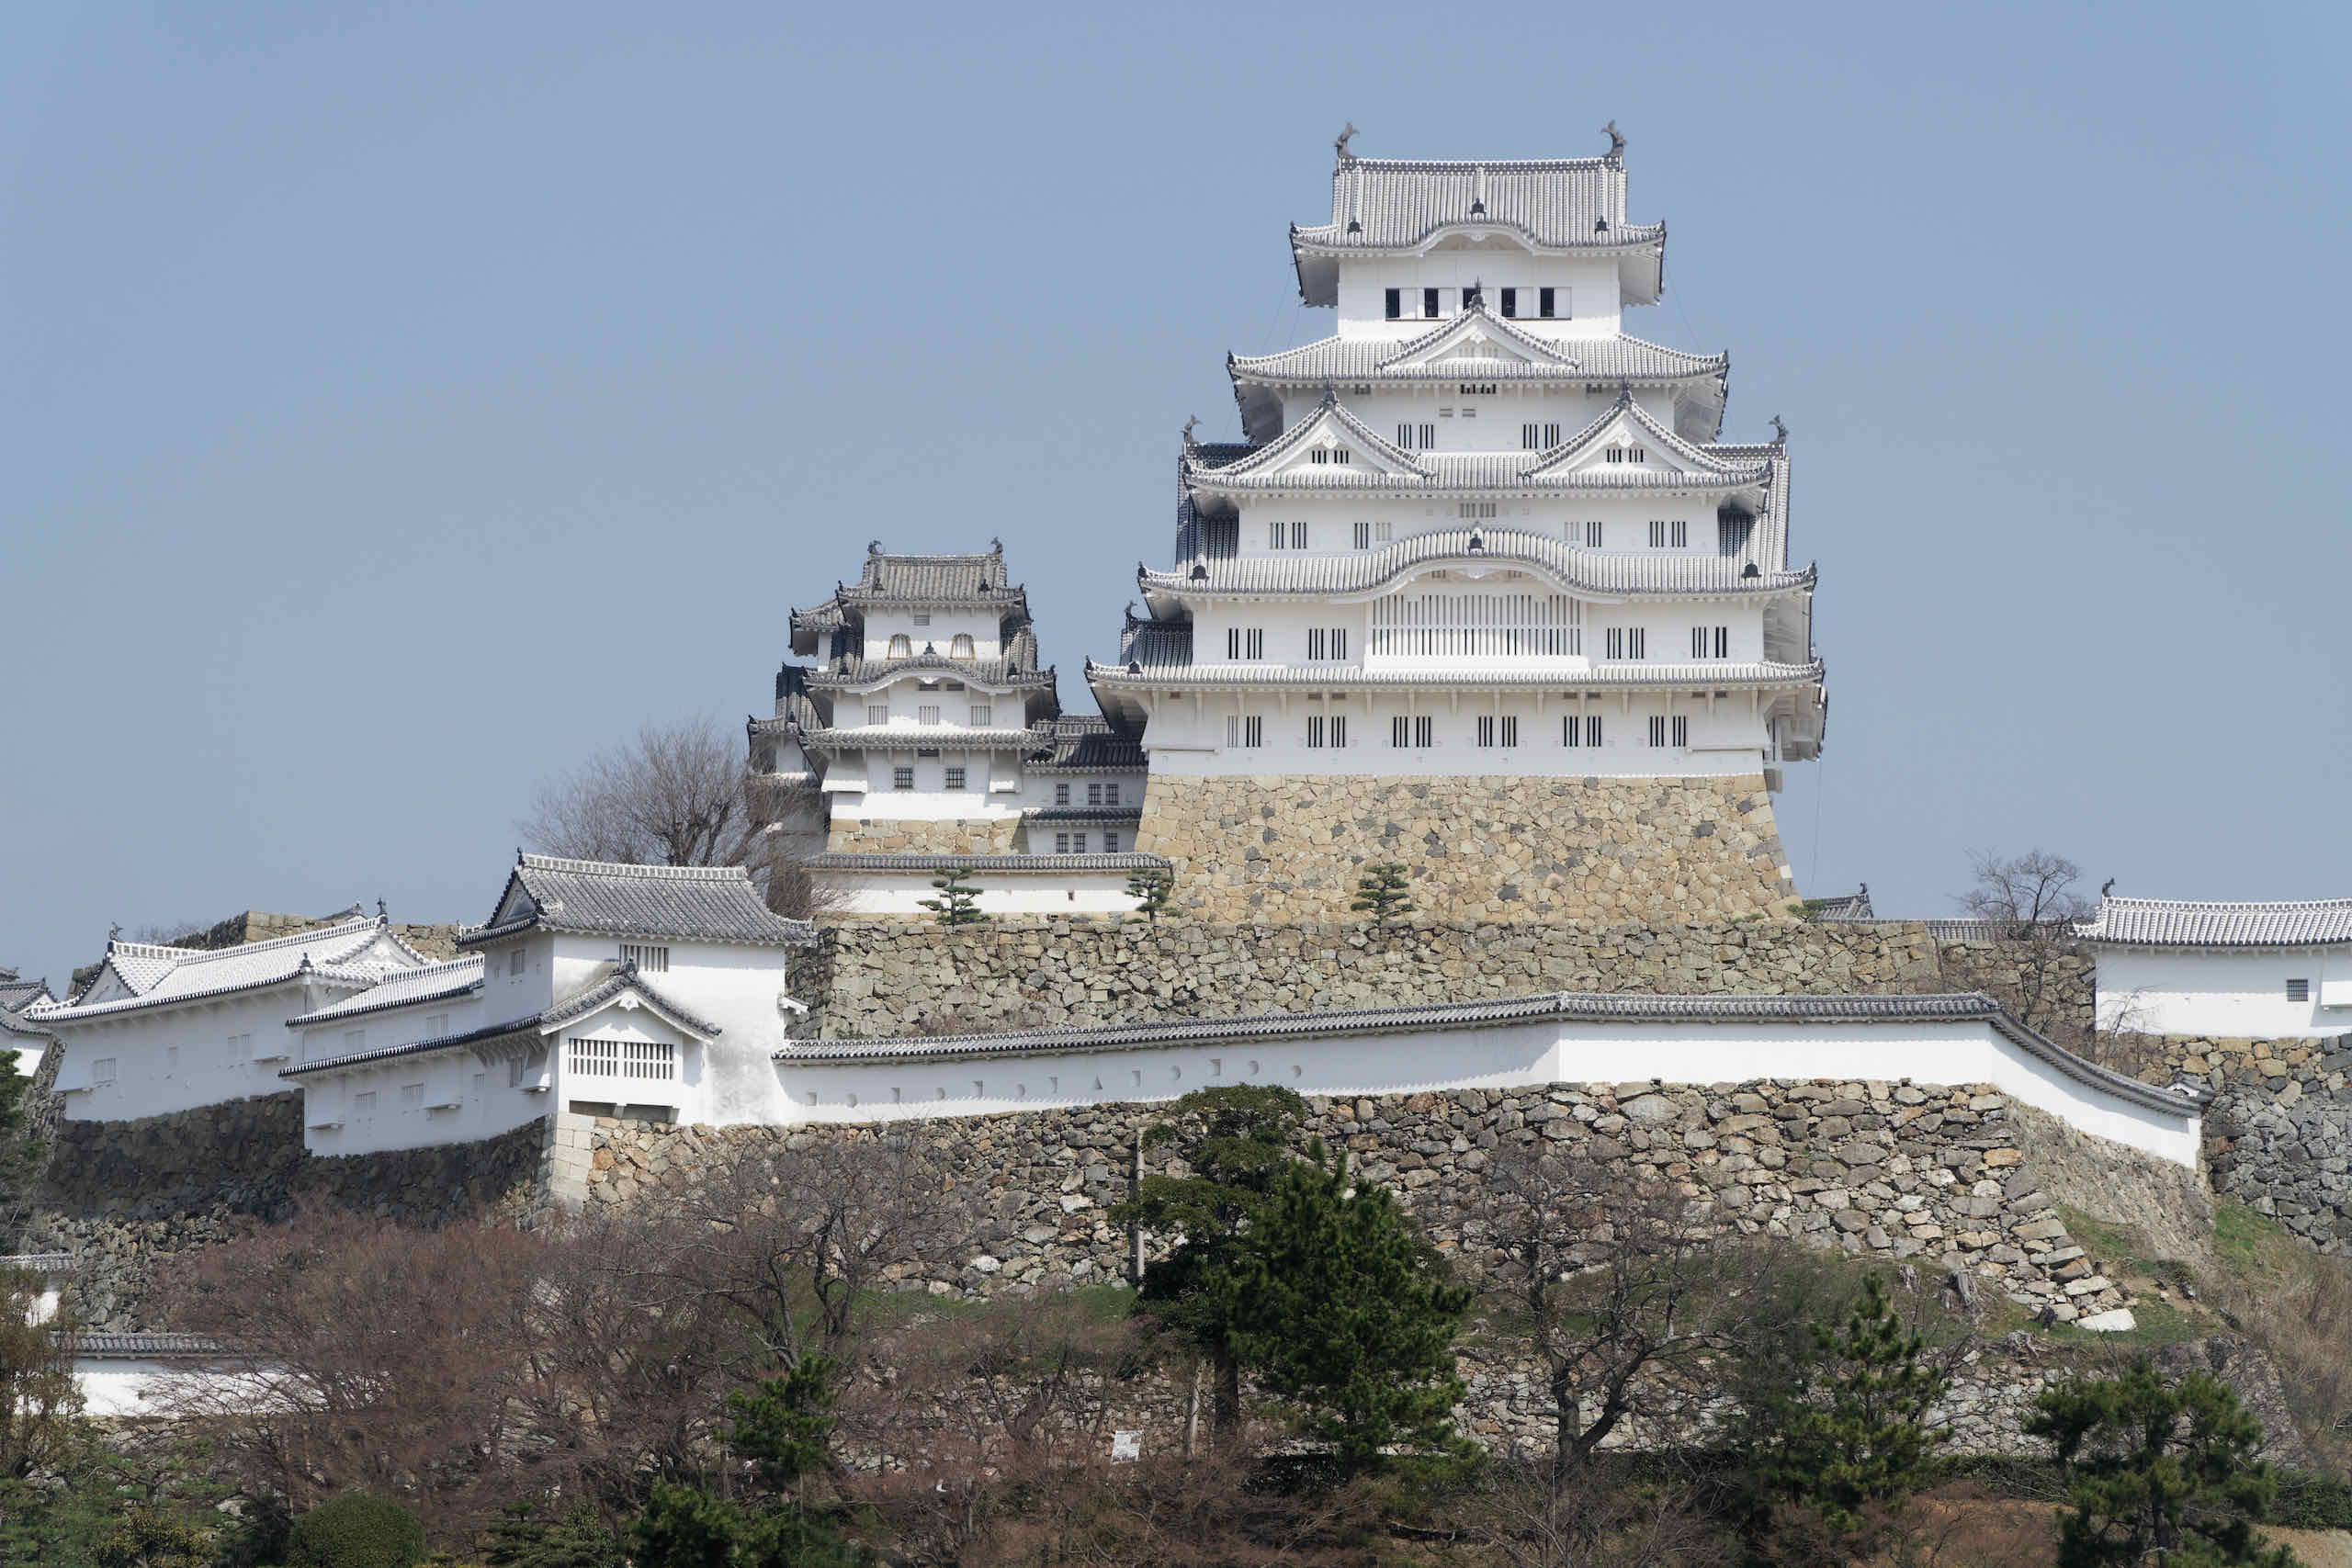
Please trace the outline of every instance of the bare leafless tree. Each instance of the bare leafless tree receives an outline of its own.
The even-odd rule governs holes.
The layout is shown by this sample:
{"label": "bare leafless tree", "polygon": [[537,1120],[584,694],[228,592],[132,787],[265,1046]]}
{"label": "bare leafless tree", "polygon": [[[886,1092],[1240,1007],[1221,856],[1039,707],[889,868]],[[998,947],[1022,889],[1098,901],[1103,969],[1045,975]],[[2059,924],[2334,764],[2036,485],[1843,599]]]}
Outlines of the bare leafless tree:
{"label": "bare leafless tree", "polygon": [[1544,1368],[1555,1435],[1548,1472],[1555,1498],[1566,1506],[1597,1450],[1623,1427],[1655,1434],[1682,1430],[1700,1415],[1718,1381],[1707,1369],[1731,1344],[1724,1321],[1744,1272],[1720,1213],[1670,1183],[1639,1179],[1619,1164],[1590,1160],[1540,1141],[1499,1149],[1464,1226],[1464,1248],[1480,1269],[1502,1322],[1522,1337]]}
{"label": "bare leafless tree", "polygon": [[731,1313],[742,1339],[742,1357],[756,1376],[791,1366],[816,1352],[844,1361],[876,1300],[922,1262],[950,1263],[974,1233],[978,1213],[969,1193],[929,1144],[913,1137],[803,1133],[786,1140],[740,1134],[695,1182],[647,1204],[639,1270],[665,1307],[717,1304]]}
{"label": "bare leafless tree", "polygon": [[2029,1026],[2078,1044],[2086,1030],[2060,1006],[2059,981],[2079,953],[2073,925],[2095,912],[2094,905],[2077,890],[2083,874],[2079,864],[2037,847],[2012,858],[1980,850],[1970,856],[1974,883],[1955,900],[1968,916],[1986,922],[1989,935],[2005,948],[2005,960],[1993,976],[1979,977],[1979,983]]}
{"label": "bare leafless tree", "polygon": [[648,722],[633,739],[595,754],[574,772],[541,782],[517,828],[526,843],[543,852],[574,858],[645,864],[745,866],[777,912],[800,919],[823,911],[838,901],[816,885],[774,825],[809,815],[815,792],[804,784],[785,783],[748,771],[742,737],[712,716],[699,716],[665,723]]}

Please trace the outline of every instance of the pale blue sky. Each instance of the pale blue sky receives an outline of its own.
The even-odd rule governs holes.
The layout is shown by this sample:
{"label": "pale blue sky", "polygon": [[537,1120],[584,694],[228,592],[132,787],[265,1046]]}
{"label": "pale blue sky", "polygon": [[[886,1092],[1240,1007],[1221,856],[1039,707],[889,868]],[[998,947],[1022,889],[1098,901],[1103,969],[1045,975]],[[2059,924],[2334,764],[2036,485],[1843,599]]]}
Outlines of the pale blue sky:
{"label": "pale blue sky", "polygon": [[1237,429],[1221,357],[1321,336],[1330,317],[1297,306],[1283,226],[1327,216],[1330,137],[1351,118],[1372,156],[1586,155],[1612,116],[1628,134],[1633,215],[1671,222],[1667,302],[1628,317],[1636,333],[1734,356],[1728,436],[1755,440],[1778,411],[1793,432],[1796,552],[1822,565],[1817,628],[1833,700],[1826,761],[1792,770],[1780,819],[1806,891],[1871,885],[1884,912],[1948,913],[1970,849],[2050,846],[2134,893],[2259,897],[2352,894],[2349,550],[2337,467],[2346,370],[2346,33],[2341,6],[17,6],[0,22],[0,470],[6,474],[0,687],[0,960],[56,976],[96,953],[108,926],[386,898],[401,919],[481,919],[498,888],[531,784],[658,716],[766,712],[790,606],[821,598],[875,536],[903,550],[1005,541],[1075,709],[1083,655],[1108,653],[1136,561],[1167,558],[1177,426]]}

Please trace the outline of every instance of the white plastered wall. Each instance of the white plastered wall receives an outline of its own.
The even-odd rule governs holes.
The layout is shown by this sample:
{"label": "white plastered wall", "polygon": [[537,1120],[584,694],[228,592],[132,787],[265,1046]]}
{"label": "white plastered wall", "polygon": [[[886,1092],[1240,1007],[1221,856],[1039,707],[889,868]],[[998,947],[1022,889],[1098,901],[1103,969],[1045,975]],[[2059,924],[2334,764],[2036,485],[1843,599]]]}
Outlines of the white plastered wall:
{"label": "white plastered wall", "polygon": [[58,1081],[65,1120],[132,1120],[279,1092],[288,1086],[277,1076],[294,1048],[286,1021],[364,988],[357,985],[297,980],[217,998],[137,1010],[55,1025],[65,1049]]}
{"label": "white plastered wall", "polygon": [[[1132,912],[1137,901],[1126,892],[1127,871],[1077,871],[1045,874],[1010,874],[971,873],[968,879],[980,888],[978,908],[990,914],[1091,914]],[[938,898],[932,871],[862,871],[813,873],[818,886],[839,897],[843,913],[931,917],[932,912],[922,908],[922,900]],[[1088,827],[1089,839],[1099,840],[1100,828]],[[1123,840],[1132,839],[1133,828],[1121,828]]]}
{"label": "white plastered wall", "polygon": [[[2101,1028],[2142,1032],[2249,1039],[2333,1036],[2352,1032],[2352,947],[2256,951],[2136,950],[2103,947],[2097,948],[2097,1005]],[[2288,980],[2307,981],[2308,1000],[2288,1000]]]}
{"label": "white plastered wall", "polygon": [[[1423,316],[1422,288],[1441,288],[1441,318],[1459,312],[1462,288],[1474,284],[1483,288],[1490,309],[1499,315],[1501,288],[1510,287],[1529,291],[1514,324],[1546,341],[1570,342],[1613,336],[1621,328],[1619,264],[1616,260],[1546,257],[1530,254],[1523,246],[1499,238],[1485,245],[1434,250],[1424,255],[1372,257],[1340,262],[1337,299],[1337,333],[1343,337],[1410,341],[1441,323]],[[1555,299],[1561,315],[1549,320],[1537,318],[1534,290],[1545,286],[1567,291]],[[1405,289],[1405,319],[1394,321],[1385,318],[1385,289]]]}
{"label": "white plastered wall", "polygon": [[1272,1084],[1309,1095],[1390,1094],[1455,1089],[1656,1080],[1666,1085],[1725,1083],[1764,1078],[1838,1081],[1897,1079],[1947,1086],[1986,1084],[2086,1132],[2194,1169],[2199,1150],[2199,1113],[2185,1097],[2177,1112],[2150,1108],[2068,1076],[1979,1021],[1814,1025],[1799,1022],[1618,1024],[1543,1019],[1486,1027],[1414,1030],[1324,1038],[1248,1040],[1114,1050],[1041,1050],[956,1059],[778,1063],[778,1077],[795,1121],[870,1122],[1171,1099],[1194,1089],[1233,1084]]}

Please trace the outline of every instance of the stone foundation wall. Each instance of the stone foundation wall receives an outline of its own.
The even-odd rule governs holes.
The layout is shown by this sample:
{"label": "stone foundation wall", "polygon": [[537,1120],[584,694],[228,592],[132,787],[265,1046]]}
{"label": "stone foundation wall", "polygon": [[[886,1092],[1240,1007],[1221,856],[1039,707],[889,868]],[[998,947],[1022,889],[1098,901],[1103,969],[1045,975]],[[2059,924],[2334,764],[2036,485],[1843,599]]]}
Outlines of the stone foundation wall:
{"label": "stone foundation wall", "polygon": [[416,1150],[341,1157],[312,1157],[303,1149],[300,1095],[289,1092],[131,1122],[62,1122],[19,1245],[28,1251],[73,1251],[78,1259],[71,1303],[86,1328],[134,1332],[159,1326],[148,1311],[153,1269],[174,1257],[228,1239],[251,1221],[281,1222],[302,1204],[314,1202],[425,1226],[487,1213],[526,1219],[543,1209],[544,1131],[537,1122],[487,1140]]}
{"label": "stone foundation wall", "polygon": [[831,852],[978,854],[1012,852],[1018,818],[944,819],[833,818],[825,848]]}
{"label": "stone foundation wall", "polygon": [[1442,920],[1714,921],[1758,916],[1782,919],[1796,897],[1760,774],[1724,778],[1270,776],[1184,777],[1156,773],[1148,779],[1136,850],[1166,856],[1176,865],[1175,908],[1211,920],[1317,921],[1344,917],[1365,866],[1388,861],[1406,864],[1415,902],[1426,918]]}
{"label": "stone foundation wall", "polygon": [[[1816,925],[1792,920],[1668,926],[1426,922],[1375,935],[1361,919],[1296,924],[1227,924],[1181,919],[1013,917],[952,930],[931,921],[842,920],[823,925],[820,947],[795,954],[788,987],[813,1010],[795,1033],[865,1039],[920,1031],[1050,1027],[1478,999],[1562,990],[1677,994],[1928,993],[1998,987],[2019,964],[2000,944],[1939,942],[1921,924]],[[2092,1003],[2086,963],[2068,955],[2049,986],[2052,1018],[2087,1027]]]}
{"label": "stone foundation wall", "polygon": [[[1460,1249],[1495,1150],[1540,1141],[1646,1179],[1677,1182],[1708,1197],[1742,1230],[1956,1271],[2061,1322],[2126,1304],[2069,1235],[2043,1172],[2027,1164],[2026,1145],[2036,1134],[1997,1091],[1883,1082],[1797,1083],[1767,1080],[1735,1086],[1562,1085],[1546,1089],[1436,1092],[1349,1100],[1313,1098],[1305,1133],[1349,1152],[1361,1176],[1392,1185],[1445,1250]],[[944,1294],[1059,1286],[1124,1277],[1127,1238],[1105,1215],[1128,1192],[1131,1154],[1141,1129],[1169,1115],[1166,1106],[1116,1106],[894,1124],[891,1134],[923,1140],[949,1161],[958,1186],[989,1194],[989,1221],[964,1257],[907,1259],[899,1277]],[[584,1186],[591,1203],[618,1203],[683,1185],[735,1143],[874,1138],[870,1128],[714,1129],[599,1121],[583,1128],[589,1156]],[[2149,1158],[2086,1138],[2154,1193],[2165,1189]],[[2186,1213],[2169,1221],[2177,1229],[2196,1222]]]}
{"label": "stone foundation wall", "polygon": [[2148,1082],[2167,1084],[2184,1077],[2215,1093],[2205,1121],[2205,1154],[2213,1190],[2274,1218],[2324,1253],[2352,1255],[2352,1036],[2266,1040],[2177,1036],[2103,1036],[2090,1051],[2096,1060]]}

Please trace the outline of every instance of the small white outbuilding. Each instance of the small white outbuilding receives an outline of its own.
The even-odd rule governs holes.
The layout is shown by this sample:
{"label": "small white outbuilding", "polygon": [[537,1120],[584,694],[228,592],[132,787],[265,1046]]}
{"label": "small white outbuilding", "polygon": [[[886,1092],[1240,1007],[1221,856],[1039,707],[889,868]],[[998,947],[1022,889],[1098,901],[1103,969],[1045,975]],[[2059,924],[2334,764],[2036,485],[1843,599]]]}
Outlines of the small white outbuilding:
{"label": "small white outbuilding", "polygon": [[2104,897],[2097,918],[2075,927],[2077,936],[2097,956],[2097,1019],[2103,1031],[2240,1039],[2326,1037],[2352,1032],[2352,899],[2244,902],[2200,901]]}

